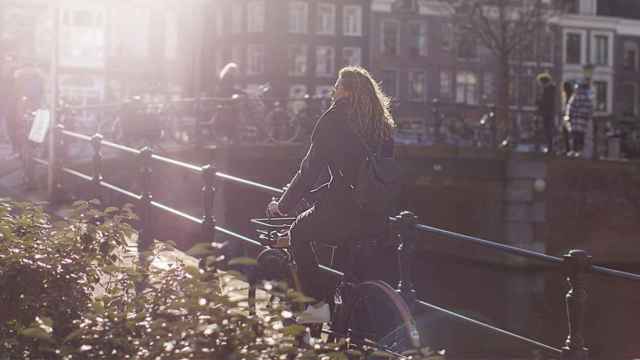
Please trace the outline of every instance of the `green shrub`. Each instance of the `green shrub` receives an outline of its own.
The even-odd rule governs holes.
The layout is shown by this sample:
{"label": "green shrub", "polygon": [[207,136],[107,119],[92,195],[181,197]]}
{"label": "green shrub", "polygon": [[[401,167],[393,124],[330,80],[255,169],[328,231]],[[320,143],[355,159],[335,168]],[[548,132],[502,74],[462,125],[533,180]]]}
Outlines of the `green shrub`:
{"label": "green shrub", "polygon": [[98,202],[78,202],[66,220],[55,222],[39,207],[5,201],[0,206],[0,314],[0,359],[150,359],[158,360],[199,359],[336,359],[361,358],[366,354],[348,348],[347,340],[330,344],[319,340],[312,344],[300,344],[299,339],[309,330],[292,322],[295,305],[308,299],[279,283],[272,287],[284,300],[262,308],[257,315],[250,314],[246,305],[245,291],[228,291],[234,274],[215,271],[216,249],[208,245],[198,245],[196,249],[200,256],[208,256],[208,272],[178,261],[169,265],[157,262],[162,251],[172,250],[170,245],[157,243],[152,250],[144,255],[147,260],[144,267],[136,266],[126,247],[126,240],[134,235],[129,222],[136,218],[130,208],[97,210]]}

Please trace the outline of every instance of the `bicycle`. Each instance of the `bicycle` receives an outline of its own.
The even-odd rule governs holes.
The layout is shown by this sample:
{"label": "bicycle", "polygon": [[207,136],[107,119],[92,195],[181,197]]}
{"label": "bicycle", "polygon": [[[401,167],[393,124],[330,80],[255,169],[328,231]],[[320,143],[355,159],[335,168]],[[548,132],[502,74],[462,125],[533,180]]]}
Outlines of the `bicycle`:
{"label": "bicycle", "polygon": [[[347,269],[334,294],[332,304],[331,321],[327,324],[328,330],[319,329],[330,336],[330,340],[346,337],[354,344],[370,346],[393,355],[398,356],[408,351],[420,349],[420,336],[409,306],[401,294],[387,283],[381,280],[359,282],[352,269]],[[257,227],[261,244],[267,248],[258,255],[256,273],[249,278],[249,306],[252,313],[256,312],[256,289],[261,281],[279,280],[300,291],[300,286],[297,276],[296,264],[291,255],[288,230],[295,218],[281,218],[259,219],[250,219]],[[332,256],[335,251],[333,247]]]}

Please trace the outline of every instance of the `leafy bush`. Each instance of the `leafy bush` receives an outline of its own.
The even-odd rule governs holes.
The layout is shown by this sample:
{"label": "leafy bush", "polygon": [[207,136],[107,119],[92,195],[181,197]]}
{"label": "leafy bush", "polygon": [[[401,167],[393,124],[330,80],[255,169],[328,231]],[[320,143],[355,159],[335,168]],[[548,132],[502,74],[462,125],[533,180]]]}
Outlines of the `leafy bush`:
{"label": "leafy bush", "polygon": [[152,359],[156,360],[189,359],[336,359],[361,358],[366,354],[349,349],[346,339],[336,343],[314,342],[299,342],[308,330],[292,321],[295,305],[308,299],[280,284],[271,286],[284,300],[261,308],[257,315],[249,313],[244,292],[230,290],[235,274],[215,271],[215,249],[209,245],[198,245],[196,252],[207,257],[208,272],[180,261],[170,264],[159,261],[162,251],[173,250],[168,244],[157,244],[145,257],[145,266],[136,266],[125,241],[135,235],[129,223],[136,218],[130,207],[98,211],[98,202],[78,202],[66,220],[55,222],[38,206],[2,201],[0,212],[0,359]]}

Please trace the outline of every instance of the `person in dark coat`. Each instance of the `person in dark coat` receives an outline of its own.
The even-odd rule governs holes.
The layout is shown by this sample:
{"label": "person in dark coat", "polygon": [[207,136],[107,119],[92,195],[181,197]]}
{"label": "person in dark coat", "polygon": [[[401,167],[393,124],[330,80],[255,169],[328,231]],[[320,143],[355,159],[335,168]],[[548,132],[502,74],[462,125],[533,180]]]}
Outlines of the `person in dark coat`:
{"label": "person in dark coat", "polygon": [[[311,208],[299,215],[290,230],[290,235],[293,254],[298,267],[298,273],[303,293],[322,301],[316,306],[311,306],[302,316],[311,311],[309,322],[324,321],[329,315],[329,307],[323,302],[335,288],[336,279],[327,278],[317,267],[318,262],[314,249],[316,242],[323,242],[358,252],[358,262],[351,267],[362,280],[375,277],[374,270],[381,265],[371,263],[376,241],[383,241],[386,234],[386,215],[365,215],[356,202],[352,188],[347,184],[356,184],[358,169],[365,160],[366,151],[361,141],[366,141],[371,148],[381,148],[383,156],[392,156],[393,150],[392,129],[395,125],[389,110],[390,101],[378,84],[365,69],[358,67],[347,67],[340,70],[336,85],[333,105],[318,119],[312,134],[312,141],[305,156],[282,196],[268,205],[267,213],[271,216],[289,214],[297,203],[311,191],[316,193],[316,202]],[[315,182],[327,176],[331,180],[314,189]]]}
{"label": "person in dark coat", "polygon": [[542,89],[536,103],[538,112],[543,124],[544,134],[544,138],[547,148],[547,153],[553,153],[553,142],[555,130],[555,123],[554,119],[556,115],[556,86],[552,80],[551,76],[547,73],[543,73],[537,76],[538,82]]}

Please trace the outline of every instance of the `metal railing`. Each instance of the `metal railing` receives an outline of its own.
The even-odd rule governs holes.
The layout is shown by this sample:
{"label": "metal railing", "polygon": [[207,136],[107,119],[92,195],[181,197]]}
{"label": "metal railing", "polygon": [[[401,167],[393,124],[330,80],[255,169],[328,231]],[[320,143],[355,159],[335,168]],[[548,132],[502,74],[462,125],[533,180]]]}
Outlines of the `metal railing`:
{"label": "metal railing", "polygon": [[67,129],[86,134],[100,133],[110,140],[132,144],[137,140],[146,140],[147,144],[156,142],[163,137],[169,137],[177,142],[204,146],[208,142],[222,139],[238,143],[286,143],[307,142],[316,120],[329,104],[327,98],[307,96],[299,98],[276,98],[264,96],[252,95],[250,96],[235,96],[230,98],[212,97],[186,98],[166,100],[144,99],[138,96],[122,102],[84,106],[62,106],[59,111]]}
{"label": "metal railing", "polygon": [[[403,212],[390,220],[396,227],[400,240],[398,255],[400,280],[397,287],[408,303],[441,312],[453,318],[523,342],[541,350],[569,360],[581,360],[589,358],[584,339],[584,317],[587,293],[584,276],[591,273],[640,282],[640,275],[592,265],[590,256],[583,250],[573,250],[562,257],[557,257],[425,225],[419,224],[415,215],[410,212]],[[411,277],[412,259],[417,247],[418,238],[420,233],[432,233],[497,251],[540,261],[556,267],[567,278],[570,288],[566,295],[566,311],[569,333],[562,349],[541,342],[460,314],[417,298]],[[213,211],[216,181],[227,181],[242,185],[250,189],[276,195],[283,193],[281,189],[216,171],[215,164],[198,166],[155,154],[148,147],[140,150],[106,141],[98,133],[91,137],[65,130],[63,126],[57,126],[55,148],[57,153],[54,176],[55,190],[58,195],[64,189],[64,176],[72,176],[91,183],[94,198],[101,198],[105,189],[121,194],[137,203],[140,219],[138,244],[140,261],[144,261],[142,255],[151,244],[154,222],[151,213],[152,209],[160,210],[201,226],[201,241],[210,243],[216,241],[215,234],[218,232],[257,247],[263,247],[259,241],[217,225]],[[154,160],[202,176],[202,193],[203,197],[202,212],[200,216],[194,216],[153,200],[151,189],[151,165]],[[135,193],[104,181],[102,147],[115,149],[139,160],[141,193]],[[92,174],[86,174],[69,167],[65,159],[65,143],[70,139],[89,142],[93,147]],[[341,276],[345,274],[320,264],[321,270]],[[47,161],[36,158],[36,163],[46,165]]]}

